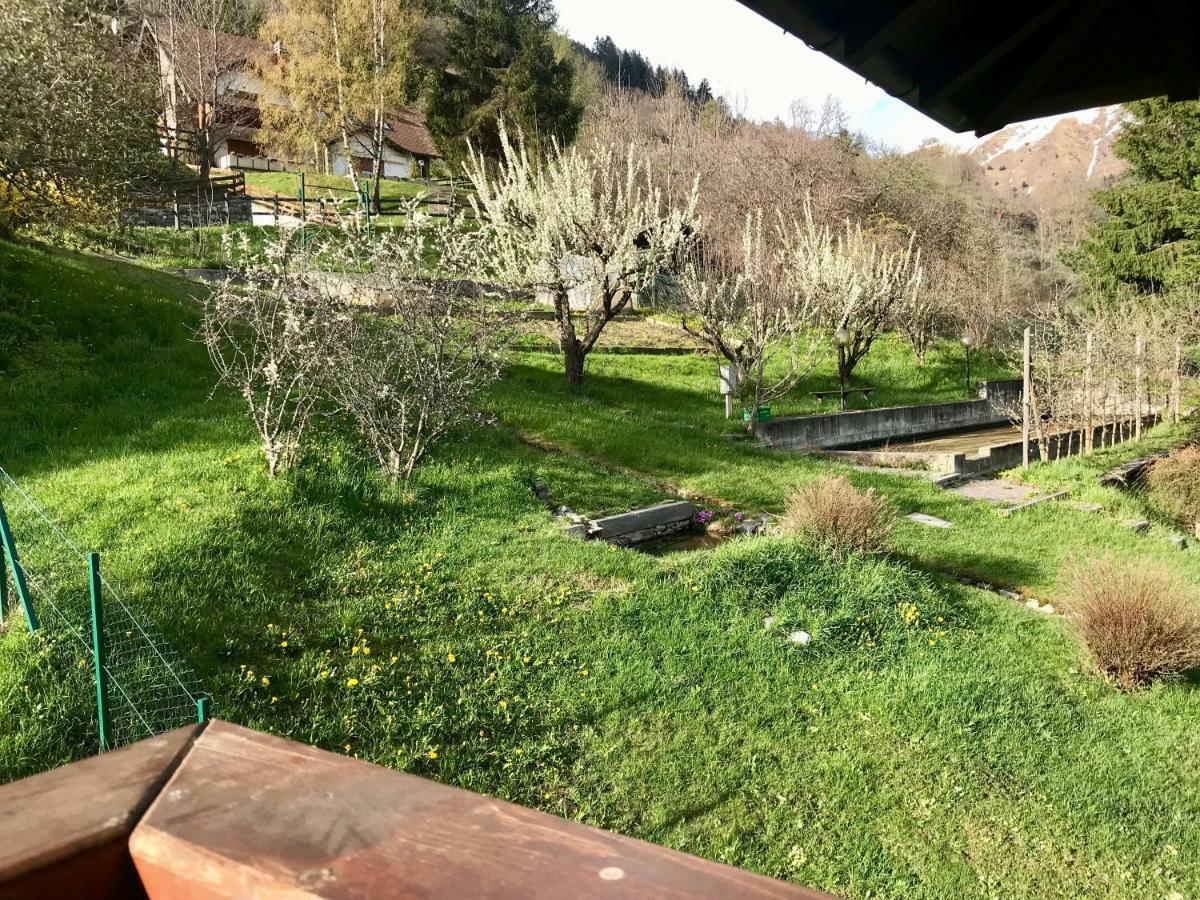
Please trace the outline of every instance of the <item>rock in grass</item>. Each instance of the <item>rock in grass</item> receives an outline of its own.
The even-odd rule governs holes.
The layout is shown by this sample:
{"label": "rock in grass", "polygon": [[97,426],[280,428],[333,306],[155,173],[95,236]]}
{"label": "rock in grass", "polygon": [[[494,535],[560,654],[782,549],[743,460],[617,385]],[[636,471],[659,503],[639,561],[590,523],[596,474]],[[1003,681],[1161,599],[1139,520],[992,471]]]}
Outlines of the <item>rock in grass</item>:
{"label": "rock in grass", "polygon": [[1031,599],[1025,602],[1025,606],[1030,609],[1035,610],[1039,610],[1041,605],[1037,599]]}
{"label": "rock in grass", "polygon": [[773,628],[775,624],[776,620],[774,616],[769,615],[764,618],[763,623],[764,630],[769,630]]}
{"label": "rock in grass", "polygon": [[810,643],[813,637],[808,632],[801,630],[790,632],[788,638],[791,643],[799,645],[806,645]]}
{"label": "rock in grass", "polygon": [[1186,537],[1180,534],[1172,534],[1168,536],[1167,540],[1179,550],[1187,550],[1188,544]]}
{"label": "rock in grass", "polygon": [[951,523],[942,519],[922,513],[911,513],[906,518],[916,523],[935,528],[948,529],[952,527]]}
{"label": "rock in grass", "polygon": [[1001,589],[998,593],[1002,596],[1013,601],[1021,601],[1021,596],[1019,593],[1005,589]]}
{"label": "rock in grass", "polygon": [[1149,520],[1141,519],[1130,519],[1128,520],[1124,520],[1121,524],[1125,527],[1139,533],[1145,532],[1150,526]]}
{"label": "rock in grass", "polygon": [[1055,614],[1055,607],[1051,604],[1047,603],[1038,607],[1038,611],[1045,614],[1050,615]]}

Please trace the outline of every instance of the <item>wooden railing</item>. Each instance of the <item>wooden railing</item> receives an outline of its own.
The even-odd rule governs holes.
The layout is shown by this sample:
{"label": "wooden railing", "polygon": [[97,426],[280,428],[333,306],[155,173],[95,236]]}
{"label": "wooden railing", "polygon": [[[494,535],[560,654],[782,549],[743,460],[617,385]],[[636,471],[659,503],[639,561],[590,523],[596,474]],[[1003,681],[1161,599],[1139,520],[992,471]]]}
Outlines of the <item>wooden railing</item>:
{"label": "wooden railing", "polygon": [[214,720],[152,739],[0,788],[0,897],[179,898],[289,897],[562,898],[819,898],[819,893],[518,806]]}

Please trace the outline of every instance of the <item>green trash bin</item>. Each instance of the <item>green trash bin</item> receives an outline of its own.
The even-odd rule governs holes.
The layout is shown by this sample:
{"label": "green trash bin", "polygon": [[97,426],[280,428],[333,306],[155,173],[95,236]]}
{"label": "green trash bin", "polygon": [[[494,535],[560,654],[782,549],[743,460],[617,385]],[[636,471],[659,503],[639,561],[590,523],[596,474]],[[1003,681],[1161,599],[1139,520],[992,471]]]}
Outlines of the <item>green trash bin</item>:
{"label": "green trash bin", "polygon": [[[758,406],[758,412],[757,421],[761,422],[770,421],[772,418],[771,406]],[[750,410],[744,408],[743,413],[743,422],[750,422]]]}

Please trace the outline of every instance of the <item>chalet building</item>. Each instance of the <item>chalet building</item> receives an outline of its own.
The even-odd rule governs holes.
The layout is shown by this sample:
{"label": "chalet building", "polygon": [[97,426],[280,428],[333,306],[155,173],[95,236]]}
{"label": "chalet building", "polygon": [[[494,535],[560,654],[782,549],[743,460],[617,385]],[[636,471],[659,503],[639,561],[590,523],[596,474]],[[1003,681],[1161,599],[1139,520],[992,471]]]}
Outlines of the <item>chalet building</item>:
{"label": "chalet building", "polygon": [[[300,168],[297,162],[273,156],[262,140],[262,103],[287,106],[290,101],[270,88],[260,74],[268,66],[280,65],[282,48],[248,37],[175,24],[163,19],[145,19],[140,38],[142,52],[158,60],[163,98],[164,151],[169,153],[179,149],[198,154],[207,153],[209,164],[221,168],[268,171],[287,171]],[[428,177],[431,160],[442,158],[418,110],[397,107],[385,115],[382,155],[384,177],[394,179]],[[348,175],[352,165],[356,172],[367,173],[375,170],[374,129],[364,124],[350,135],[348,159],[342,138],[330,141],[323,151],[333,174]],[[209,134],[210,147],[204,148],[196,138],[198,132]]]}

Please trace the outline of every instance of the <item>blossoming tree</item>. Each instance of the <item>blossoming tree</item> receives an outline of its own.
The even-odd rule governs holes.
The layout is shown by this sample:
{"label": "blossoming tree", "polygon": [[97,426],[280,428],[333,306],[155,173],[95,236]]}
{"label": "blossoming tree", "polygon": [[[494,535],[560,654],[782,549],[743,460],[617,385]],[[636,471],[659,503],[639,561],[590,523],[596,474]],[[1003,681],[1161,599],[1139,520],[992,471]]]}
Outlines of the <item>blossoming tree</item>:
{"label": "blossoming tree", "polygon": [[523,142],[513,143],[505,129],[501,130],[502,159],[496,164],[473,150],[466,170],[477,191],[476,212],[488,221],[493,276],[506,283],[551,297],[568,385],[577,386],[584,382],[586,359],[609,322],[629,306],[635,293],[649,287],[661,273],[676,271],[694,243],[701,224],[697,211],[698,183],[677,203],[666,198],[647,165],[637,160],[632,150],[623,157],[610,147],[586,149],[554,147],[545,159],[531,159]]}

